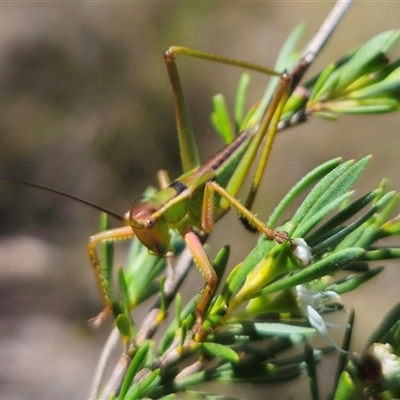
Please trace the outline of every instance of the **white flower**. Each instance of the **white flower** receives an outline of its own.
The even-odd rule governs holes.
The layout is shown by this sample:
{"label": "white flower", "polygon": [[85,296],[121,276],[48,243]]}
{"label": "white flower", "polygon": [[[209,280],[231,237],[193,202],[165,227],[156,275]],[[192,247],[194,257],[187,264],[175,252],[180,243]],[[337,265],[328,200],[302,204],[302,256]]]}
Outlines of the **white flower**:
{"label": "white flower", "polygon": [[310,325],[314,328],[334,346],[340,352],[346,352],[338,346],[330,336],[328,332],[328,327],[333,328],[346,328],[348,324],[334,324],[325,321],[320,314],[321,313],[333,310],[326,305],[333,301],[339,302],[340,297],[336,292],[332,291],[313,292],[304,285],[296,286],[297,299],[299,307],[305,317],[309,321]]}
{"label": "white flower", "polygon": [[327,306],[328,303],[335,302],[340,302],[340,296],[336,292],[327,290],[327,291],[316,292],[311,290],[305,285],[297,285],[296,288],[297,299],[299,306],[303,311],[309,305],[315,309],[319,313],[327,312],[332,310],[332,308]]}
{"label": "white flower", "polygon": [[[373,380],[381,379],[382,378],[388,381],[399,376],[400,372],[400,363],[398,357],[393,352],[393,348],[388,343],[384,344],[380,343],[373,343],[367,351],[362,354],[360,364],[359,366],[360,372],[366,379]],[[371,376],[371,371],[375,373]]]}

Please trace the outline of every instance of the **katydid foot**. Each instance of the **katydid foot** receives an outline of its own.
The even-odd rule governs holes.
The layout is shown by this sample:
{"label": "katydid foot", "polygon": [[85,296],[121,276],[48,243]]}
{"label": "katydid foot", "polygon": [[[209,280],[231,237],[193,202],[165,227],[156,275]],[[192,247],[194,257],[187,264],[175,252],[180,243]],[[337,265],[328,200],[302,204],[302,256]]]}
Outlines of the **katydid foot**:
{"label": "katydid foot", "polygon": [[108,317],[111,313],[111,309],[109,308],[104,308],[104,310],[94,317],[89,319],[87,322],[87,323],[90,327],[94,329],[98,329],[102,324]]}

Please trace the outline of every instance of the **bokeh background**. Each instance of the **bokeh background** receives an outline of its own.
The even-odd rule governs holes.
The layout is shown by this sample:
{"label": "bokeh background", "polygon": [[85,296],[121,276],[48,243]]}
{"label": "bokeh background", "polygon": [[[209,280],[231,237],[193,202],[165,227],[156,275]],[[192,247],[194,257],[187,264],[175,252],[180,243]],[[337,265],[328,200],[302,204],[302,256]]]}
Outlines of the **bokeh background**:
{"label": "bokeh background", "polygon": [[[73,194],[122,214],[147,186],[156,184],[155,174],[158,169],[167,169],[172,177],[180,176],[180,169],[172,99],[162,54],[170,45],[180,45],[272,66],[282,43],[297,23],[307,21],[308,29],[302,45],[310,39],[332,7],[332,2],[217,2],[2,3],[0,7],[0,175],[32,182]],[[93,333],[84,322],[99,312],[101,304],[85,249],[87,237],[97,231],[98,212],[72,201],[30,188],[0,182],[0,398],[80,399],[86,397],[96,363],[111,323]],[[265,219],[285,192],[311,168],[332,157],[357,158],[373,153],[373,162],[358,186],[359,195],[376,187],[382,177],[389,178],[391,188],[400,190],[399,114],[369,117],[341,116],[338,122],[311,120],[278,136],[255,210]],[[179,58],[178,65],[202,159],[206,161],[222,144],[210,127],[211,95],[220,92],[232,99],[241,70],[204,61]],[[311,70],[309,76],[381,31],[399,27],[400,2],[355,2]],[[391,263],[381,277],[367,284],[351,296],[344,296],[345,307],[355,306],[357,311],[355,349],[360,351],[370,332],[398,297],[399,287],[398,263]],[[233,249],[231,264],[235,265],[254,245],[256,238],[243,230],[232,212],[217,228],[210,241],[212,256],[223,244],[230,243]],[[309,398],[304,377],[287,384],[268,386],[225,388],[241,398],[286,398],[291,393],[295,399]],[[253,73],[249,105],[261,96],[267,78]],[[323,361],[320,377],[326,394],[330,388],[329,361]],[[199,289],[199,273],[193,268],[193,278],[186,287],[193,293]]]}

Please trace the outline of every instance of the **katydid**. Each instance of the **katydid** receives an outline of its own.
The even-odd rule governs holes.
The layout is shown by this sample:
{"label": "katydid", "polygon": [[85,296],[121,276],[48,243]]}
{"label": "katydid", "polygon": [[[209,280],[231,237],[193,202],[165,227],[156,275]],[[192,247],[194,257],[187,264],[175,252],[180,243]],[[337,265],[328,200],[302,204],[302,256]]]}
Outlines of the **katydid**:
{"label": "katydid", "polygon": [[[192,254],[195,261],[205,278],[206,285],[196,308],[196,330],[200,330],[207,304],[215,289],[217,276],[203,247],[201,237],[205,238],[211,231],[214,225],[232,206],[249,225],[269,239],[282,243],[290,239],[287,233],[277,231],[268,227],[250,211],[251,206],[258,189],[283,109],[289,95],[292,77],[286,73],[281,73],[256,65],[180,47],[171,47],[164,55],[173,92],[183,173],[180,177],[170,183],[166,173],[160,172],[159,177],[161,190],[153,196],[127,211],[123,218],[115,214],[70,195],[30,183],[28,185],[66,196],[90,205],[123,221],[125,226],[101,232],[90,237],[87,248],[104,304],[104,310],[90,321],[97,327],[113,311],[114,295],[108,277],[104,274],[96,248],[100,243],[136,237],[154,254],[161,257],[170,257],[172,253],[170,230],[176,230],[181,235]],[[197,149],[190,124],[175,62],[175,54],[182,54],[250,69],[280,77],[275,92],[258,125],[253,129],[244,130],[230,143],[225,146],[204,164],[200,165]],[[262,154],[247,201],[244,206],[235,198],[265,138]],[[214,199],[216,191],[219,199]],[[22,182],[4,178],[9,181]]]}
{"label": "katydid", "polygon": [[[135,236],[156,256],[167,257],[172,253],[170,229],[177,230],[190,250],[195,261],[205,278],[206,285],[196,308],[196,329],[200,329],[207,304],[215,289],[217,276],[197,234],[206,235],[211,232],[215,222],[223,216],[231,206],[253,227],[268,238],[280,243],[290,239],[286,232],[280,232],[269,228],[246,207],[235,198],[264,139],[267,135],[262,156],[255,176],[250,194],[250,206],[258,189],[282,111],[290,91],[291,76],[286,73],[282,74],[251,64],[179,47],[171,47],[165,54],[165,59],[173,92],[178,129],[179,143],[184,174],[170,183],[166,174],[162,175],[164,187],[152,197],[129,210],[124,217],[125,226],[101,232],[89,238],[88,250],[105,306],[104,310],[91,321],[97,326],[112,312],[112,295],[109,286],[103,275],[96,247],[101,242],[125,239]],[[197,151],[191,128],[175,63],[175,57],[177,53],[193,56],[270,73],[281,76],[269,106],[265,111],[258,127],[253,130],[245,130],[204,164],[199,166]],[[219,195],[218,203],[215,199],[215,191]]]}

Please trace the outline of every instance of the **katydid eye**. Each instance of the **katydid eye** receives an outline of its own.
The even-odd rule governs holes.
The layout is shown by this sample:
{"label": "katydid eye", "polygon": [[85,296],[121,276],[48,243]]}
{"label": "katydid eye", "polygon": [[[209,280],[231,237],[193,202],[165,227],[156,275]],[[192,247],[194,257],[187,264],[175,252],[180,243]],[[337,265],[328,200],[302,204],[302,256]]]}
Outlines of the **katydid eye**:
{"label": "katydid eye", "polygon": [[147,218],[146,220],[145,227],[148,229],[153,228],[156,223],[156,219],[154,218]]}
{"label": "katydid eye", "polygon": [[136,219],[134,217],[132,214],[132,210],[128,211],[124,214],[124,219],[125,223],[133,228],[138,229],[142,229],[144,228],[144,224]]}

